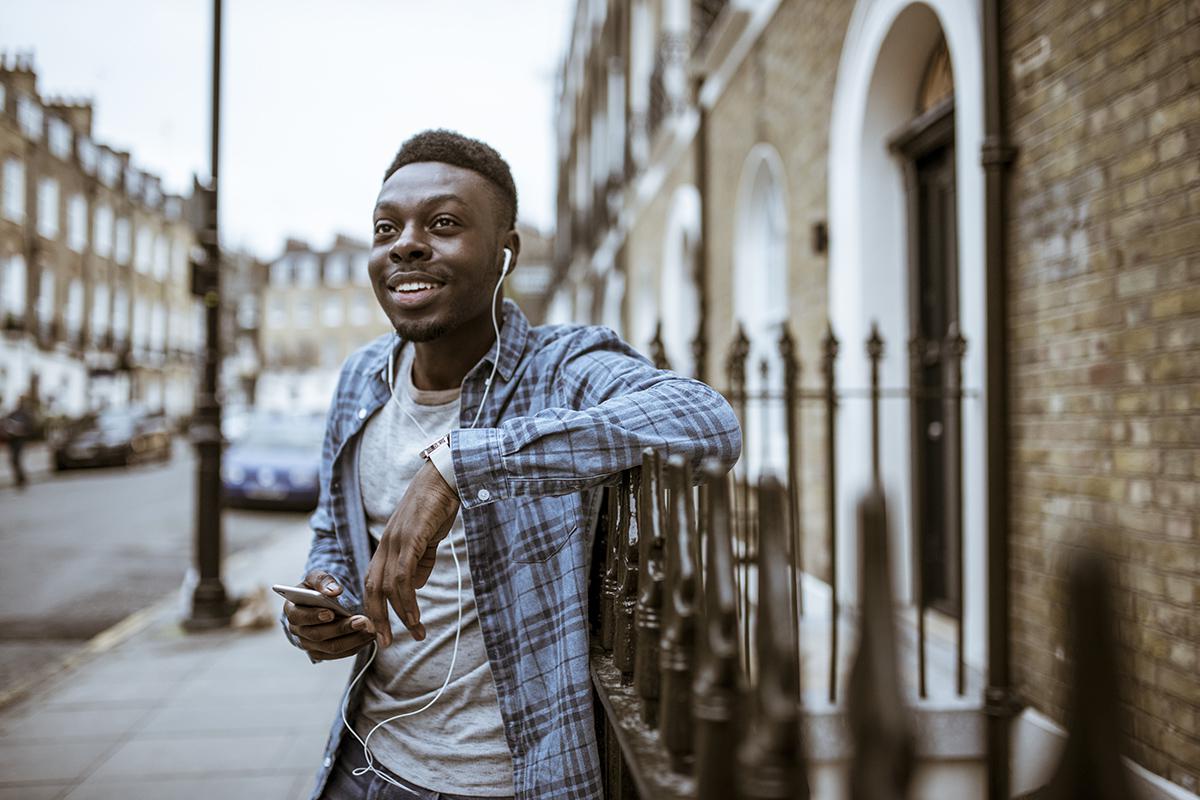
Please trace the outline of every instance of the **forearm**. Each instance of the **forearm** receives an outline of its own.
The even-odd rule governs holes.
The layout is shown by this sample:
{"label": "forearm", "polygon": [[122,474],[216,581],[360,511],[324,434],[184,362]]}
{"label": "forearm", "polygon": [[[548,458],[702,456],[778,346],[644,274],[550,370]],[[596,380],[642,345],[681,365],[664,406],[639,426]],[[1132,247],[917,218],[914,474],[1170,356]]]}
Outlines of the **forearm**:
{"label": "forearm", "polygon": [[741,447],[741,432],[733,411],[725,399],[705,383],[654,372],[637,390],[618,394],[586,408],[549,408],[532,415],[508,419],[496,428],[455,431],[450,440],[459,495],[465,508],[515,496],[568,494],[604,483],[622,471],[641,464],[644,448],[653,448],[666,457],[682,455],[695,469],[709,457],[729,468],[738,458]]}

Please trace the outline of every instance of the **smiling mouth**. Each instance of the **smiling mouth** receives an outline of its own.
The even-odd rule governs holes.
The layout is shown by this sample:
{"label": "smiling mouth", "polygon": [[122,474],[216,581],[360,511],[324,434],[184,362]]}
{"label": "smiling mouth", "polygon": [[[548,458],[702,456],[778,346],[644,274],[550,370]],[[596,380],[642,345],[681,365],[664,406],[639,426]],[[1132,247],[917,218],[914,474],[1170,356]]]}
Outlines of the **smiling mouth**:
{"label": "smiling mouth", "polygon": [[420,305],[434,296],[445,284],[424,278],[409,277],[399,274],[392,276],[387,282],[387,288],[390,295],[398,305],[409,307]]}

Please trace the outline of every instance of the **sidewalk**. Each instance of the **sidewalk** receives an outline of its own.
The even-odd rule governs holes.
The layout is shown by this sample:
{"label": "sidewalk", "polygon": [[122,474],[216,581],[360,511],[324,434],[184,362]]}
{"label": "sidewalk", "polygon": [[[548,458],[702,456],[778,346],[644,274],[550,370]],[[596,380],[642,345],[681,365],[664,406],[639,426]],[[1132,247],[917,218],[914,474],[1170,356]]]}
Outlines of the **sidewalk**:
{"label": "sidewalk", "polygon": [[[277,624],[256,630],[185,634],[178,625],[180,603],[173,598],[127,620],[88,645],[93,654],[0,713],[0,800],[56,800],[224,798],[254,800],[287,800],[307,798],[350,667],[350,660],[313,665],[287,642]],[[306,528],[300,528],[263,548],[228,559],[225,586],[235,596],[259,586],[291,581],[300,573],[310,538]]]}

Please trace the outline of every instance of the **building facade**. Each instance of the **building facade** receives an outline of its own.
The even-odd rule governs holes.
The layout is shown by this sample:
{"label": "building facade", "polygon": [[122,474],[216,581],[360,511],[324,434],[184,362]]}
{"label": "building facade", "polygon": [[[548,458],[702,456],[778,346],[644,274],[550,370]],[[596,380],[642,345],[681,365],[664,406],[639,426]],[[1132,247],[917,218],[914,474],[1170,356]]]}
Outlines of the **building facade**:
{"label": "building facade", "polygon": [[[1122,640],[1129,663],[1128,732],[1138,775],[1159,796],[1192,796],[1200,779],[1200,634],[1193,609],[1200,598],[1200,534],[1196,521],[1200,305],[1199,12],[1185,0],[1073,3],[999,0],[999,24],[989,28],[982,0],[580,0],[559,83],[557,269],[563,277],[550,304],[560,316],[607,324],[672,368],[731,389],[730,354],[748,364],[742,389],[768,397],[784,388],[779,334],[791,332],[804,388],[821,388],[830,332],[840,344],[831,381],[841,398],[831,439],[821,414],[799,414],[801,456],[794,486],[802,495],[804,590],[853,602],[857,589],[853,502],[875,472],[889,497],[898,601],[960,631],[968,671],[979,675],[979,691],[965,693],[981,710],[989,665],[990,541],[1003,536],[1008,659],[1022,712],[1015,718],[1014,787],[1035,787],[1062,732],[1065,697],[1060,563],[1076,542],[1099,539],[1120,563]],[[751,478],[786,464],[779,404],[742,410],[747,446],[738,474]],[[876,459],[867,391],[875,365],[879,384],[904,399],[880,402]],[[944,389],[952,371],[960,396],[952,417],[913,398]],[[1002,401],[989,393],[988,376],[1000,349],[1008,372]],[[989,472],[998,463],[1007,471],[1003,516]],[[956,496],[955,520],[947,521],[934,507]],[[998,455],[988,451],[990,430],[1004,430]],[[1007,280],[988,288],[998,256]],[[990,73],[984,56],[995,43],[999,69]]]}
{"label": "building facade", "polygon": [[91,103],[47,99],[39,93],[31,56],[9,55],[0,64],[0,301],[4,329],[0,347],[0,403],[8,407],[24,392],[34,391],[50,414],[75,416],[94,408],[135,403],[176,416],[190,414],[194,397],[195,365],[203,335],[200,307],[188,289],[188,254],[195,241],[184,198],[165,193],[158,178],[135,167],[129,155],[93,140]]}

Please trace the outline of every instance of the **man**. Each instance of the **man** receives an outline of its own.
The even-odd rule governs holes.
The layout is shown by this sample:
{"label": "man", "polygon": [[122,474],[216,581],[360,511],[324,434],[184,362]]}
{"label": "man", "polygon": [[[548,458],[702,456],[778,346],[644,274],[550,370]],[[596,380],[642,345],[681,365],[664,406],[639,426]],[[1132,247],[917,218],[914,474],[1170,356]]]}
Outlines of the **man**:
{"label": "man", "polygon": [[2,421],[3,433],[8,445],[10,464],[16,487],[23,488],[27,485],[27,479],[22,460],[22,452],[25,442],[33,437],[37,426],[37,405],[32,395],[25,393],[19,399],[17,405]]}
{"label": "man", "polygon": [[644,447],[686,456],[695,465],[710,457],[732,466],[742,446],[737,420],[725,399],[704,384],[658,370],[606,328],[569,326],[531,328],[516,304],[501,300],[500,283],[518,260],[517,195],[508,165],[491,147],[454,133],[430,130],[407,140],[388,169],[376,203],[369,275],[379,304],[396,330],[354,353],[343,367],[327,426],[318,505],[305,585],[336,599],[354,615],[338,619],[332,611],[286,603],[284,613],[289,636],[315,660],[358,656],[344,711],[353,736],[336,719],[313,797],[460,798],[472,797],[593,798],[601,793],[589,678],[586,618],[588,557],[603,484],[639,462]]}

